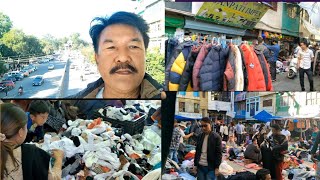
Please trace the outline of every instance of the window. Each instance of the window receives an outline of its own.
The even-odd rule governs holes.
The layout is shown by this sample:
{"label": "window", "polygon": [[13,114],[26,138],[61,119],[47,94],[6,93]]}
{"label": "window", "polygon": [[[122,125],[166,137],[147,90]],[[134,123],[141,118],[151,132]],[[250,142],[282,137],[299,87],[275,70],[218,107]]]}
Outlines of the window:
{"label": "window", "polygon": [[256,111],[259,111],[259,102],[256,102]]}
{"label": "window", "polygon": [[272,99],[267,99],[269,100],[264,100],[263,103],[263,107],[268,107],[272,106]]}
{"label": "window", "polygon": [[199,104],[198,103],[194,103],[194,113],[199,113]]}
{"label": "window", "polygon": [[185,102],[179,102],[179,112],[185,112]]}
{"label": "window", "polygon": [[246,111],[247,112],[249,112],[249,104],[247,104]]}
{"label": "window", "polygon": [[187,95],[186,94],[186,92],[184,91],[180,91],[179,94],[183,96]]}
{"label": "window", "polygon": [[195,92],[197,91],[193,92],[193,96],[195,97],[199,97],[199,92]]}
{"label": "window", "polygon": [[211,99],[212,101],[220,99],[219,98],[219,93],[217,92],[212,92],[211,97]]}
{"label": "window", "polygon": [[287,7],[288,15],[290,18],[296,18],[297,14],[297,7],[292,6],[288,5]]}
{"label": "window", "polygon": [[316,105],[317,103],[317,94],[319,93],[315,92],[308,92],[307,95],[307,105]]}
{"label": "window", "polygon": [[280,106],[288,106],[288,98],[290,97],[286,96],[281,96],[280,99]]}

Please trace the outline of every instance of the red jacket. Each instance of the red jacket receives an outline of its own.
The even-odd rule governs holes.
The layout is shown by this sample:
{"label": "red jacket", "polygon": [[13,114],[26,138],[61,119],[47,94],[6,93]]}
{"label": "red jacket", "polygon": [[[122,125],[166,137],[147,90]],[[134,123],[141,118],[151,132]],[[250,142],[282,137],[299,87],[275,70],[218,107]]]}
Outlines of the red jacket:
{"label": "red jacket", "polygon": [[248,86],[247,91],[272,91],[272,85],[270,75],[269,73],[268,77],[268,81],[269,83],[267,85],[264,76],[263,71],[258,58],[253,48],[246,44],[242,44],[240,47],[240,48],[243,52],[248,76]]}

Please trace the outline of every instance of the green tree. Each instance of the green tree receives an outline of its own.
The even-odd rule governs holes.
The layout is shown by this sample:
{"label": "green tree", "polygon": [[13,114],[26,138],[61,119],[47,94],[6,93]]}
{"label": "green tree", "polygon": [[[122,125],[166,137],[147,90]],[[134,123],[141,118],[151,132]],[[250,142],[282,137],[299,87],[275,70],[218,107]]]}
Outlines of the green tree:
{"label": "green tree", "polygon": [[32,36],[28,36],[23,32],[20,30],[15,29],[11,29],[10,31],[5,34],[4,35],[2,38],[2,43],[13,51],[15,55],[26,56],[24,55],[37,54],[42,54],[42,47],[39,40],[36,37]]}
{"label": "green tree", "polygon": [[73,41],[72,42],[72,49],[75,50],[79,49],[80,51],[80,49],[89,45],[88,43],[80,38],[80,33],[74,33],[70,35],[69,40]]}
{"label": "green tree", "polygon": [[3,37],[4,34],[8,32],[9,32],[12,27],[12,22],[9,17],[1,12],[0,13],[0,38]]}
{"label": "green tree", "polygon": [[158,48],[154,48],[156,49],[152,49],[148,50],[146,60],[146,65],[147,67],[146,72],[148,73],[156,80],[161,84],[165,83],[164,82],[164,55],[160,53],[160,49]]}
{"label": "green tree", "polygon": [[96,63],[94,57],[94,50],[92,45],[88,45],[86,46],[81,48],[80,51],[82,54],[83,55],[87,58],[90,62],[95,64]]}
{"label": "green tree", "polygon": [[43,52],[46,54],[51,54],[63,47],[62,39],[60,39],[60,40],[49,34],[48,34],[44,36],[40,41],[43,48]]}

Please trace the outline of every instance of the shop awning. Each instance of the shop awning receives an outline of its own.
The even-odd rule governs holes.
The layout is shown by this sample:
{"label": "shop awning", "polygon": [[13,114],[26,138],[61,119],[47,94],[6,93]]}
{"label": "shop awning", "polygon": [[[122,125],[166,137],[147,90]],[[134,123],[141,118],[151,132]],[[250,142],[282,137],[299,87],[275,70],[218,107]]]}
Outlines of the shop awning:
{"label": "shop awning", "polygon": [[302,8],[308,11],[309,16],[311,20],[311,22],[316,28],[320,28],[320,3],[318,2],[301,2],[300,1],[299,6]]}
{"label": "shop awning", "polygon": [[[187,117],[179,115],[175,115],[175,119],[179,121],[192,121],[197,119],[197,118],[195,118]],[[200,119],[199,117],[198,120],[199,119]]]}
{"label": "shop awning", "polygon": [[170,17],[166,16],[165,19],[165,26],[179,28],[183,28],[184,26],[184,18]]}
{"label": "shop awning", "polygon": [[263,110],[254,116],[252,117],[260,121],[265,122],[269,122],[275,119],[279,119],[283,117],[278,116],[274,116],[267,112],[268,111]]}
{"label": "shop awning", "polygon": [[184,28],[206,31],[210,32],[214,32],[218,33],[227,34],[233,35],[244,36],[245,34],[246,29],[236,28],[233,27],[220,25],[212,23],[209,23],[197,20],[187,18],[186,20],[185,18],[185,24]]}

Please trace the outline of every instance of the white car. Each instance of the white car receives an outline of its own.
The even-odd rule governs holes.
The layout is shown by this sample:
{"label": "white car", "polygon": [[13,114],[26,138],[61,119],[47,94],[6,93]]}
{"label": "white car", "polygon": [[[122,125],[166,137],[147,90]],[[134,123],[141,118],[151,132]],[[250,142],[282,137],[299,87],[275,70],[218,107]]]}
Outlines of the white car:
{"label": "white car", "polygon": [[54,65],[53,64],[49,64],[48,69],[49,70],[53,70],[54,69]]}

